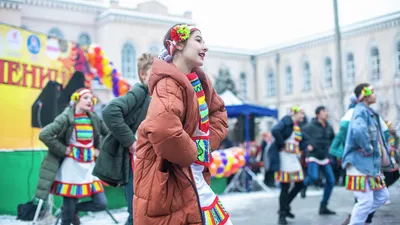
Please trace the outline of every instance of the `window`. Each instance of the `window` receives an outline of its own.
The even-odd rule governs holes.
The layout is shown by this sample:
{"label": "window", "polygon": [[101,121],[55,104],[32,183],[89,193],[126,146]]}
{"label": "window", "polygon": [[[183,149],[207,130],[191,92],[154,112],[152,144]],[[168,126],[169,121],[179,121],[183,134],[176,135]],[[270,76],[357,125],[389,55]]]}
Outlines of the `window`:
{"label": "window", "polygon": [[306,91],[310,91],[311,89],[311,77],[310,68],[310,64],[306,61],[305,63],[304,61],[303,68],[303,90]]}
{"label": "window", "polygon": [[273,73],[272,69],[269,69],[267,72],[267,96],[275,96],[276,94],[276,89],[275,85],[276,85],[274,73]]}
{"label": "window", "polygon": [[86,33],[82,33],[82,35],[81,33],[78,39],[78,44],[81,46],[88,46],[86,47],[90,46],[91,42],[91,40],[90,36]]}
{"label": "window", "polygon": [[355,83],[355,68],[354,57],[353,53],[348,53],[346,59],[346,64],[347,80],[347,84],[352,85],[356,84]]}
{"label": "window", "polygon": [[288,94],[292,94],[293,92],[293,83],[292,68],[290,66],[286,66],[285,71],[285,82],[286,80],[285,93]]}
{"label": "window", "polygon": [[49,38],[50,37],[54,37],[59,39],[63,39],[64,37],[64,36],[60,29],[53,27],[55,28],[51,28],[48,33]]}
{"label": "window", "polygon": [[324,86],[328,88],[332,87],[333,84],[332,79],[332,62],[331,58],[327,57],[326,57],[324,61]]}
{"label": "window", "polygon": [[148,48],[150,49],[148,50],[150,54],[155,55],[153,56],[158,56],[160,54],[160,50],[158,46],[156,45],[152,45]]}
{"label": "window", "polygon": [[396,68],[395,73],[396,71],[396,76],[400,76],[400,40],[398,40],[396,44]]}
{"label": "window", "polygon": [[241,98],[246,99],[247,97],[247,78],[246,73],[242,72],[240,74],[239,90],[239,94]]}
{"label": "window", "polygon": [[380,79],[380,62],[379,51],[377,47],[373,47],[370,52],[371,56],[371,79],[376,81]]}
{"label": "window", "polygon": [[126,78],[137,80],[139,78],[135,75],[137,74],[136,69],[136,53],[135,49],[131,43],[125,43],[122,49],[122,75]]}

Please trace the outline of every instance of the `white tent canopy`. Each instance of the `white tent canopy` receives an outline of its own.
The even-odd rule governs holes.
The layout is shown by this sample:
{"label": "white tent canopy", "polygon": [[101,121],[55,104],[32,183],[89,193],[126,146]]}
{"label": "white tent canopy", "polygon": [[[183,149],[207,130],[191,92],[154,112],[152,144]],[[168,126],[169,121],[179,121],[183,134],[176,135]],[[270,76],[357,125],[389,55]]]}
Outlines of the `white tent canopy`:
{"label": "white tent canopy", "polygon": [[224,102],[226,106],[235,105],[241,105],[245,103],[236,96],[229,90],[227,90],[220,95],[220,96]]}

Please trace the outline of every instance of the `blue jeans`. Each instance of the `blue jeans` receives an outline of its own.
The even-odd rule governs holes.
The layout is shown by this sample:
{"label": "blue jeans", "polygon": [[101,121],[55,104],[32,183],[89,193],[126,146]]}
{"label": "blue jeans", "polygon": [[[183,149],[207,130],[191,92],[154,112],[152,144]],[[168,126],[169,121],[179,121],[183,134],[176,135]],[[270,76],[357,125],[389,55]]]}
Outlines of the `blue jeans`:
{"label": "blue jeans", "polygon": [[127,203],[128,212],[129,214],[128,219],[126,223],[126,225],[130,225],[133,224],[133,197],[134,193],[133,188],[133,178],[132,163],[130,162],[129,178],[128,183],[124,188],[125,190],[125,195]]}
{"label": "blue jeans", "polygon": [[315,182],[319,179],[319,167],[321,167],[323,173],[326,181],[325,182],[323,198],[321,202],[321,205],[327,205],[333,189],[335,183],[335,179],[332,168],[330,164],[324,165],[318,165],[317,163],[313,162],[309,162],[308,165],[308,175],[304,181],[305,186],[309,186]]}

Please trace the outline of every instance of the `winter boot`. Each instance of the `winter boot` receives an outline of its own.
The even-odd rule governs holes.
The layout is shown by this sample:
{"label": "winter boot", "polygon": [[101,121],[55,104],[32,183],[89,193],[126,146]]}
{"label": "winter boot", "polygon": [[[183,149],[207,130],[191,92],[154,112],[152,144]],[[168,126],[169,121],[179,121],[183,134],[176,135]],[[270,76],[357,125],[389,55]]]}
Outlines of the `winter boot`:
{"label": "winter boot", "polygon": [[278,224],[281,225],[287,225],[288,223],[286,219],[286,210],[284,211],[280,211],[279,214]]}
{"label": "winter boot", "polygon": [[286,217],[293,219],[295,218],[295,215],[291,213],[291,207],[289,207],[291,206],[287,207],[286,213]]}
{"label": "winter boot", "polygon": [[321,204],[319,211],[319,214],[322,215],[334,215],[337,213],[333,211],[332,211],[327,208],[327,205]]}

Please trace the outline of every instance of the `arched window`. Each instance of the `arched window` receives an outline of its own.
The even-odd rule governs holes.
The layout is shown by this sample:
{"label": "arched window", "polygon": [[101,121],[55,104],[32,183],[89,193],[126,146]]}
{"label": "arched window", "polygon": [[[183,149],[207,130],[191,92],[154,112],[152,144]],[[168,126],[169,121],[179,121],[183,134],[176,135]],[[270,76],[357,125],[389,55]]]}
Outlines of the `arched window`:
{"label": "arched window", "polygon": [[60,29],[55,27],[54,27],[50,29],[48,33],[48,36],[51,37],[57,38],[59,39],[63,39],[64,37],[64,36]]}
{"label": "arched window", "polygon": [[246,99],[247,97],[247,78],[246,73],[242,72],[241,71],[240,76],[239,89],[239,93],[240,97]]}
{"label": "arched window", "polygon": [[311,89],[311,78],[310,65],[308,61],[305,61],[303,64],[303,91],[310,91]]}
{"label": "arched window", "polygon": [[267,72],[267,96],[275,96],[276,94],[276,84],[275,77],[274,73],[272,69],[268,69]]}
{"label": "arched window", "polygon": [[354,56],[351,52],[347,54],[346,59],[346,64],[347,80],[347,84],[352,85],[356,84],[355,83],[355,69]]}
{"label": "arched window", "polygon": [[332,79],[332,61],[330,57],[326,57],[324,61],[324,83],[325,87],[329,87],[328,88],[332,87],[333,84]]}
{"label": "arched window", "polygon": [[136,54],[136,52],[134,46],[130,43],[126,43],[123,45],[122,52],[122,75],[126,78],[132,79],[134,80],[138,80],[137,72]]}
{"label": "arched window", "polygon": [[90,38],[89,34],[85,33],[81,33],[79,36],[78,40],[78,44],[81,46],[90,46],[91,42],[91,38]]}
{"label": "arched window", "polygon": [[371,67],[371,79],[376,81],[380,79],[380,60],[379,51],[377,47],[372,47],[370,51]]}
{"label": "arched window", "polygon": [[293,92],[293,79],[292,70],[291,66],[286,66],[285,71],[285,93],[288,94],[292,94]]}

